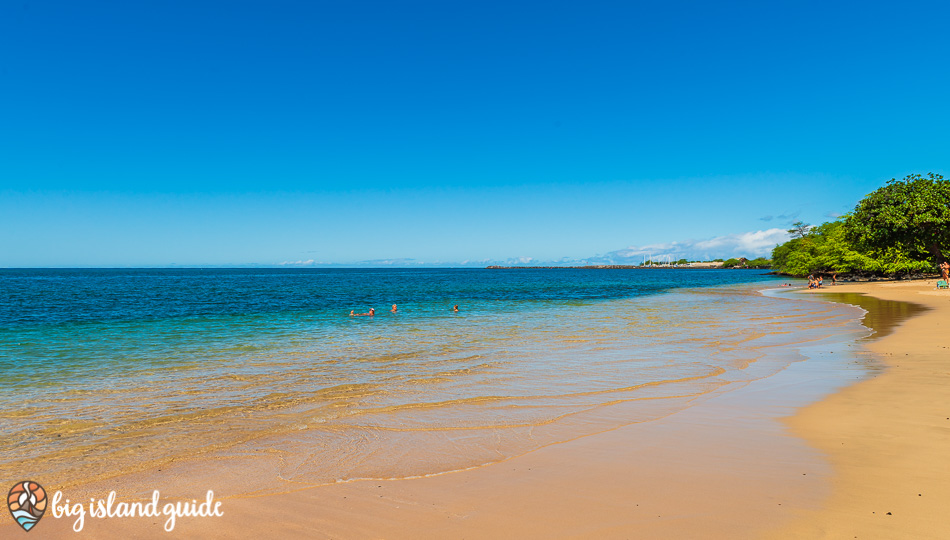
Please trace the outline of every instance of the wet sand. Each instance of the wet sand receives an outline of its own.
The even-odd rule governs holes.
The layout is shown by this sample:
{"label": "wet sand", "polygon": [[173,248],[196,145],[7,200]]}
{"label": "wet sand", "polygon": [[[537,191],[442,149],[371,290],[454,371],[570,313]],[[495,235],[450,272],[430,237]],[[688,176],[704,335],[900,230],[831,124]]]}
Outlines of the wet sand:
{"label": "wet sand", "polygon": [[[886,337],[869,345],[890,364],[877,376],[867,380],[868,372],[881,367],[877,360],[856,354],[857,362],[843,363],[833,349],[814,354],[805,362],[794,363],[776,375],[698,397],[689,408],[656,421],[635,424],[553,445],[492,465],[437,476],[386,481],[368,480],[303,489],[295,493],[223,499],[224,518],[180,519],[173,537],[229,538],[278,535],[291,538],[835,538],[945,538],[948,527],[943,507],[950,499],[950,467],[942,463],[950,453],[949,370],[939,368],[948,343],[937,313],[947,313],[950,294],[931,295],[932,284],[839,285],[834,292],[867,292],[882,300],[909,301],[934,308],[898,325],[917,311],[903,303],[879,304],[867,322]],[[82,536],[157,538],[172,537],[160,529],[163,518],[87,520]],[[202,472],[195,464],[136,479],[139,484],[161,486]],[[70,519],[43,521],[44,537],[76,537]],[[846,386],[816,404],[800,408]],[[0,529],[5,533],[14,526],[7,521]]]}
{"label": "wet sand", "polygon": [[950,292],[935,290],[935,280],[864,284],[843,284],[819,293],[860,293],[877,300],[909,302],[928,309],[894,329],[885,320],[875,322],[882,312],[873,310],[868,323],[879,326],[885,335],[869,344],[868,348],[879,354],[886,367],[881,375],[848,388],[804,409],[788,421],[792,429],[828,457],[834,471],[831,481],[831,495],[819,509],[800,512],[796,521],[772,534],[769,538],[853,538],[866,539],[923,538],[942,539],[950,536],[950,396]]}
{"label": "wet sand", "polygon": [[[843,373],[833,360],[795,363],[783,372],[728,392],[700,398],[692,407],[665,418],[553,445],[506,461],[465,471],[414,479],[359,481],[305,489],[296,493],[224,499],[222,518],[180,519],[174,537],[229,538],[271,537],[279,533],[282,538],[424,538],[756,538],[790,519],[790,509],[817,509],[832,472],[818,452],[788,434],[776,417],[790,414],[805,399],[816,399],[829,375],[841,381]],[[87,519],[81,536],[108,537],[167,538],[161,519]],[[42,523],[45,538],[74,538],[72,520],[60,519]],[[155,474],[153,485],[166,485],[202,471],[183,468],[174,473],[177,478]],[[851,376],[858,377],[864,371],[852,367]]]}

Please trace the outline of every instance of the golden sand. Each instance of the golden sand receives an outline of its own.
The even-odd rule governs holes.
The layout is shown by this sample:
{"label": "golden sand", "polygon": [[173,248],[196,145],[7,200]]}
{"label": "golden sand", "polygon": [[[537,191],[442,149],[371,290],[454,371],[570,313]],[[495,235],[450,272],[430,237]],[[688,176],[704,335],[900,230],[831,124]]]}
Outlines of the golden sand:
{"label": "golden sand", "polygon": [[935,289],[933,280],[923,281],[841,285],[833,291],[861,293],[881,299],[916,303],[930,309],[904,323],[893,332],[870,344],[869,348],[881,356],[887,367],[883,374],[850,387],[802,410],[788,421],[794,431],[828,456],[835,472],[831,479],[832,493],[819,510],[798,513],[795,523],[772,534],[771,538],[945,539],[950,537],[950,291]]}

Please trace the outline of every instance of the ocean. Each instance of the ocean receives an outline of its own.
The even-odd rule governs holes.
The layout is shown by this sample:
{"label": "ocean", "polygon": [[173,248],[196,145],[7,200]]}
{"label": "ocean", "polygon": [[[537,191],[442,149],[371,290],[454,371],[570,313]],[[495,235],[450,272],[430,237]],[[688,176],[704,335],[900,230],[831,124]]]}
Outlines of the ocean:
{"label": "ocean", "polygon": [[[774,374],[818,348],[852,341],[866,334],[857,308],[761,293],[788,281],[755,270],[609,269],[108,269],[0,270],[0,470],[6,478],[31,478],[64,488],[182,463],[201,463],[202,475],[233,475],[237,462],[242,467],[230,490],[242,493],[274,492],[362,478],[403,478],[477,467],[580,436],[676,413],[698,398]],[[371,308],[377,311],[374,317],[352,317]]]}

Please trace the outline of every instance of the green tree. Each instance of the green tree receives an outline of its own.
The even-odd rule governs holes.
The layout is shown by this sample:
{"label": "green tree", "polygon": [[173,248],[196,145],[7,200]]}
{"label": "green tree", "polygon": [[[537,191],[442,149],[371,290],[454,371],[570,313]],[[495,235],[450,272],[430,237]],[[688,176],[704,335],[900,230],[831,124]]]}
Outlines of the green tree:
{"label": "green tree", "polygon": [[918,174],[908,175],[902,180],[891,179],[885,186],[873,192],[860,201],[852,214],[845,219],[846,237],[861,250],[873,250],[883,255],[888,250],[896,250],[905,255],[908,261],[924,259],[928,254],[937,265],[945,260],[944,250],[950,247],[950,180],[945,180],[940,174],[928,173],[926,177]]}
{"label": "green tree", "polygon": [[811,229],[806,237],[794,238],[774,248],[772,256],[772,268],[778,271],[798,276],[804,276],[812,273],[845,272],[857,271],[878,274],[896,274],[926,271],[932,269],[932,263],[914,258],[913,254],[900,245],[893,245],[882,249],[876,248],[860,248],[847,239],[845,223],[840,220],[823,224]]}
{"label": "green tree", "polygon": [[792,235],[793,238],[802,238],[806,237],[809,233],[811,226],[802,221],[798,221],[790,225],[793,227],[787,230],[788,233]]}
{"label": "green tree", "polygon": [[732,268],[740,264],[739,260],[735,258],[731,258],[725,261],[724,260],[723,267],[726,268]]}
{"label": "green tree", "polygon": [[814,248],[810,253],[814,255],[813,266],[810,270],[818,271],[847,272],[858,270],[875,272],[879,270],[877,262],[868,255],[856,252],[853,247],[845,238],[845,228],[842,221],[824,223],[816,228],[813,236]]}
{"label": "green tree", "polygon": [[814,272],[817,266],[817,262],[812,254],[806,251],[796,251],[789,254],[785,266],[784,271],[790,274],[798,276],[804,276]]}

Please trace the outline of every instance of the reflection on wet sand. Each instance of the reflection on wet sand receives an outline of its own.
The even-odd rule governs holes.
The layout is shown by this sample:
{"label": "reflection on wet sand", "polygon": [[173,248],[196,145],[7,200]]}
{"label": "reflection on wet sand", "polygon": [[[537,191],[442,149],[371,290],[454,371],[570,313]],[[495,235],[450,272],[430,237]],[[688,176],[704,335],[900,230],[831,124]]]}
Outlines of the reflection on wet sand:
{"label": "reflection on wet sand", "polygon": [[930,309],[922,305],[901,301],[887,300],[855,292],[823,292],[822,297],[835,302],[850,304],[859,307],[867,311],[861,323],[875,333],[868,339],[877,339],[893,333],[894,329],[910,318],[929,310]]}

